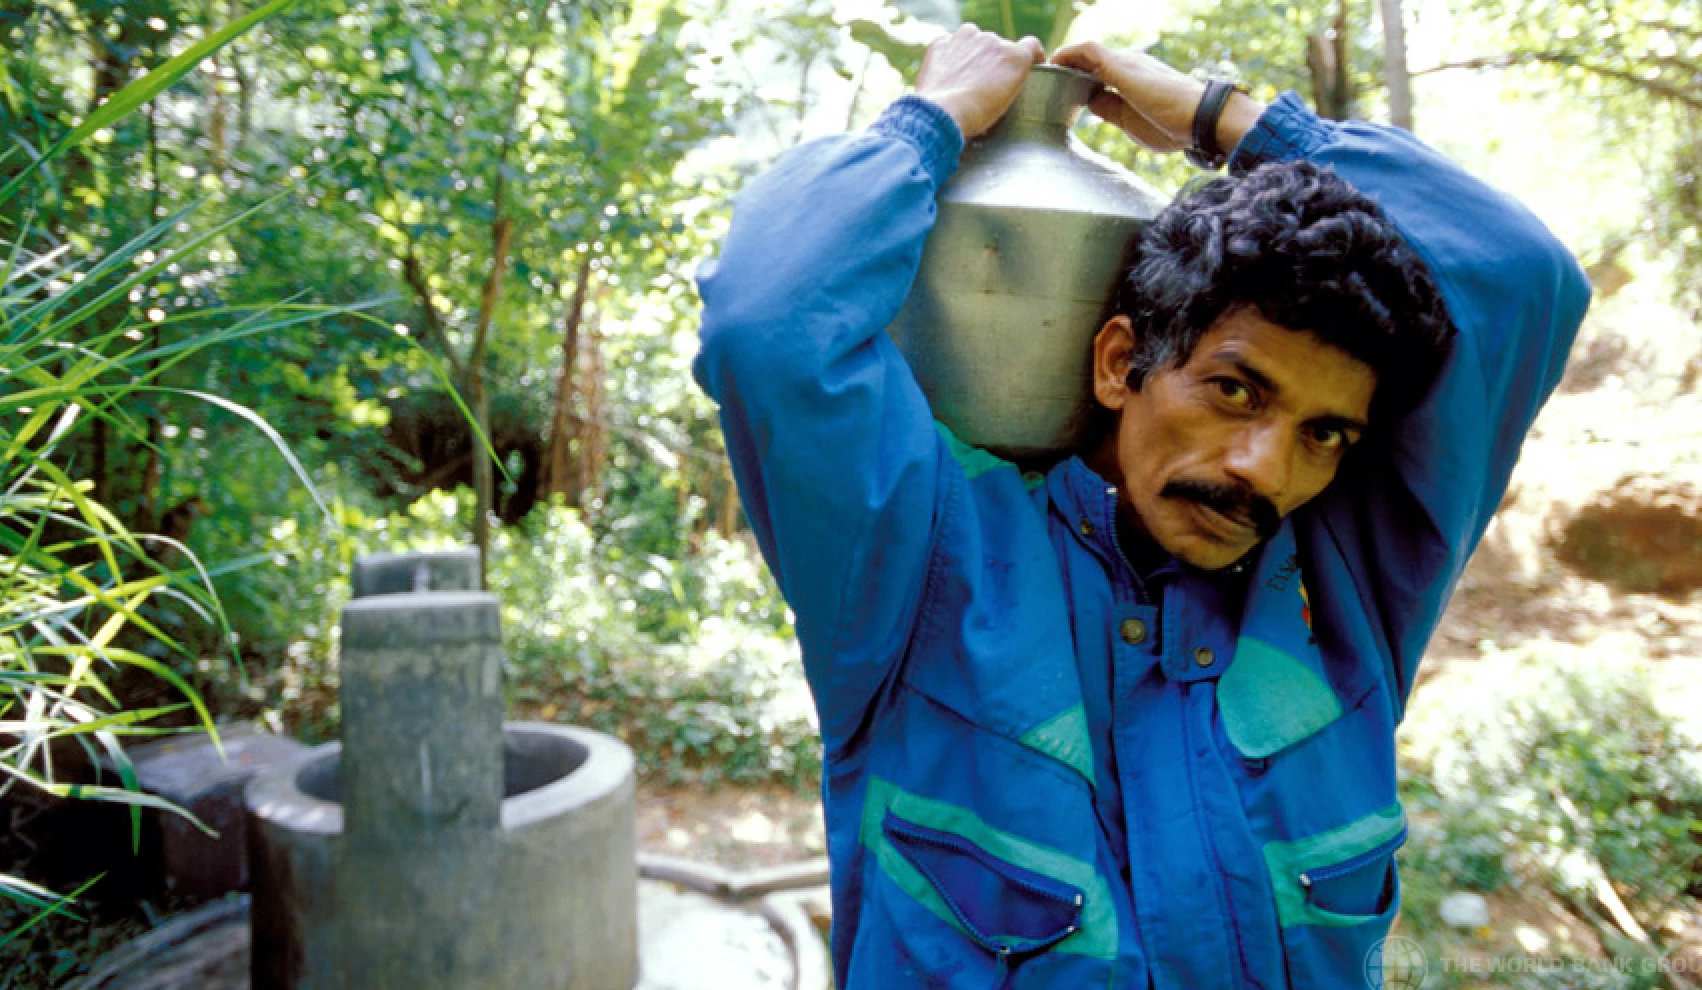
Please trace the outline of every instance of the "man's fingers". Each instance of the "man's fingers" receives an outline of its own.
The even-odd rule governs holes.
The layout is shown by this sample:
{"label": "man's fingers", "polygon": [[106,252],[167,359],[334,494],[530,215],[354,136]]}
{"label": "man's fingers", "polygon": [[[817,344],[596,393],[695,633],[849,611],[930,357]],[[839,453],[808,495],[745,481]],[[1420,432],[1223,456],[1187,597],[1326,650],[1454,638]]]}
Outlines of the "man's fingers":
{"label": "man's fingers", "polygon": [[985,132],[1004,113],[1021,88],[1033,64],[1045,61],[1045,48],[1036,36],[1011,41],[966,23],[952,33],[936,39],[928,48],[917,79],[916,92],[938,104],[955,119],[966,138],[974,138]]}
{"label": "man's fingers", "polygon": [[1166,133],[1145,115],[1114,92],[1102,90],[1091,98],[1089,108],[1095,115],[1121,129],[1138,142],[1153,150],[1170,150],[1176,146],[1176,136]]}
{"label": "man's fingers", "polygon": [[1132,115],[1128,106],[1116,92],[1100,90],[1091,97],[1089,104],[1090,111],[1101,119],[1119,126],[1123,126],[1125,115]]}
{"label": "man's fingers", "polygon": [[1097,75],[1104,69],[1108,51],[1104,45],[1098,42],[1088,41],[1066,46],[1053,54],[1052,63]]}

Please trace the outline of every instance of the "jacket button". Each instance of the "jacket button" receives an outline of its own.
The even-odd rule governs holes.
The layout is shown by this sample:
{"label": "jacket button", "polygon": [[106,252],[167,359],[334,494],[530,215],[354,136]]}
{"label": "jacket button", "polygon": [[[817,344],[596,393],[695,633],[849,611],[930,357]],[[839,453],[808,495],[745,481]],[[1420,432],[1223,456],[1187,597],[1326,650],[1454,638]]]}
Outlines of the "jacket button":
{"label": "jacket button", "polygon": [[1121,636],[1129,645],[1140,645],[1147,637],[1147,627],[1145,622],[1138,618],[1130,618],[1122,621],[1119,628]]}
{"label": "jacket button", "polygon": [[1200,647],[1195,650],[1193,655],[1196,665],[1203,668],[1211,666],[1214,661],[1214,655],[1212,649],[1205,647]]}
{"label": "jacket button", "polygon": [[1090,520],[1083,518],[1080,522],[1079,531],[1083,537],[1092,537],[1095,532],[1095,528]]}

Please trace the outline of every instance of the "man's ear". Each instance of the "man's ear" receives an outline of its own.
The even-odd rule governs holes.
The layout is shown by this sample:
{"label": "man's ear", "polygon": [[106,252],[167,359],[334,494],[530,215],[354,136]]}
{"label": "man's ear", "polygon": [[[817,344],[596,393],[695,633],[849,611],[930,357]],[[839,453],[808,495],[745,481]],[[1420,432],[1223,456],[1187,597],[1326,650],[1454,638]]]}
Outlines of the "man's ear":
{"label": "man's ear", "polygon": [[1117,315],[1108,320],[1096,334],[1093,349],[1093,391],[1098,402],[1109,410],[1121,410],[1130,395],[1128,380],[1135,348],[1134,329],[1128,315]]}

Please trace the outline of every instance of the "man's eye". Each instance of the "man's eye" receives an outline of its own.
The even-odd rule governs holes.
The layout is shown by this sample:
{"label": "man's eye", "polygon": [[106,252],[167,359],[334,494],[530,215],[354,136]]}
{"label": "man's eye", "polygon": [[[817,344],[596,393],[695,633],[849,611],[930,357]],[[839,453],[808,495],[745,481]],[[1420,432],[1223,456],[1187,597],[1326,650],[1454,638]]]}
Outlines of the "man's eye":
{"label": "man's eye", "polygon": [[1342,449],[1350,445],[1350,439],[1345,431],[1340,428],[1327,426],[1318,426],[1311,430],[1312,442],[1316,445],[1327,450],[1334,451]]}
{"label": "man's eye", "polygon": [[1253,392],[1244,382],[1231,378],[1219,378],[1212,381],[1224,398],[1233,404],[1245,406],[1251,405],[1254,398]]}

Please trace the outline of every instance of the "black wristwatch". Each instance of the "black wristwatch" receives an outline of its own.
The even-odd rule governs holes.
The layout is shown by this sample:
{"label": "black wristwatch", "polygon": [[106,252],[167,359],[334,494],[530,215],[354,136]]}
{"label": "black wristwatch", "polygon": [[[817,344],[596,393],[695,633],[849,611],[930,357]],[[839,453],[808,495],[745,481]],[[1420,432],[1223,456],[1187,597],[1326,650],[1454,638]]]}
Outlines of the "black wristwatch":
{"label": "black wristwatch", "polygon": [[1228,160],[1228,152],[1220,147],[1217,138],[1217,126],[1223,110],[1231,94],[1236,92],[1249,93],[1249,88],[1245,84],[1218,78],[1207,80],[1205,91],[1196,109],[1192,124],[1193,146],[1184,150],[1184,155],[1191,164],[1205,170],[1222,169]]}

